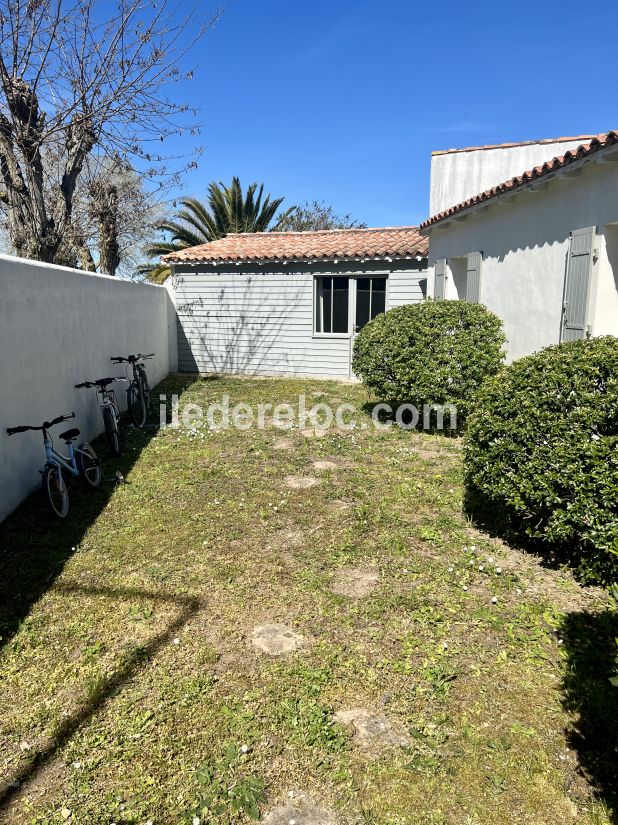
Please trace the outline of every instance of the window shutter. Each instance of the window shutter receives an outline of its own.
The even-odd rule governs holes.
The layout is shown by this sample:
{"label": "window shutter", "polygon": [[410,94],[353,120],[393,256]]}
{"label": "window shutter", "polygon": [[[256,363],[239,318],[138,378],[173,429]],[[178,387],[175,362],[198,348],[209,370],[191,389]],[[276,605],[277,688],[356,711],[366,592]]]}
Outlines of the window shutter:
{"label": "window shutter", "polygon": [[480,303],[481,270],[482,260],[482,252],[473,252],[468,255],[467,260],[466,300],[469,302]]}
{"label": "window shutter", "polygon": [[593,257],[593,248],[595,237],[596,227],[590,227],[572,231],[568,256],[565,287],[564,291],[562,341],[569,341],[584,338],[586,334],[587,309],[589,286]]}
{"label": "window shutter", "polygon": [[444,299],[445,293],[446,259],[435,260],[434,269],[435,276],[434,281],[434,299]]}

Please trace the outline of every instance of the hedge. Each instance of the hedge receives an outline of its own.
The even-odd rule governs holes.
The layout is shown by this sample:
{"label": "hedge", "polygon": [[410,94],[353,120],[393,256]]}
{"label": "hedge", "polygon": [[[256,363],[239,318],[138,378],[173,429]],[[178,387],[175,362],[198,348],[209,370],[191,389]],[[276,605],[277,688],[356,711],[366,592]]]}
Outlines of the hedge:
{"label": "hedge", "polygon": [[456,405],[459,423],[463,423],[470,410],[477,392],[485,379],[497,373],[503,361],[502,348],[505,340],[500,319],[482,305],[461,301],[430,301],[398,307],[376,317],[361,330],[355,341],[353,351],[353,369],[356,375],[384,401],[413,403],[419,410],[423,404]]}
{"label": "hedge", "polygon": [[606,582],[616,579],[618,572],[618,339],[610,336],[553,346],[512,363],[484,385],[468,423],[464,449],[465,480],[469,507],[474,515],[508,538],[535,542],[576,567],[584,580]]}

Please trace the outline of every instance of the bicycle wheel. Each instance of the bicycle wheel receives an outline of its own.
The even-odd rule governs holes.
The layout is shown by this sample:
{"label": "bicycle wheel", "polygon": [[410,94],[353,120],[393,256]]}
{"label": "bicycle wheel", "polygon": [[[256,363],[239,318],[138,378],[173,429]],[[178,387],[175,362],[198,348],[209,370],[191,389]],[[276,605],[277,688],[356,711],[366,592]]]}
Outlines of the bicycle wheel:
{"label": "bicycle wheel", "polygon": [[112,453],[117,456],[121,454],[120,434],[119,433],[117,421],[114,412],[110,407],[106,407],[103,411],[103,417],[105,429],[110,448]]}
{"label": "bicycle wheel", "polygon": [[88,444],[81,444],[76,451],[76,461],[81,477],[92,487],[97,487],[101,484],[102,475],[100,463],[92,447]]}
{"label": "bicycle wheel", "polygon": [[127,392],[128,407],[130,416],[136,427],[143,428],[146,421],[146,409],[145,400],[140,387],[137,383],[131,383]]}
{"label": "bicycle wheel", "polygon": [[42,479],[42,485],[43,491],[52,512],[59,518],[65,518],[69,511],[69,500],[68,491],[60,469],[57,466],[49,465],[44,468]]}

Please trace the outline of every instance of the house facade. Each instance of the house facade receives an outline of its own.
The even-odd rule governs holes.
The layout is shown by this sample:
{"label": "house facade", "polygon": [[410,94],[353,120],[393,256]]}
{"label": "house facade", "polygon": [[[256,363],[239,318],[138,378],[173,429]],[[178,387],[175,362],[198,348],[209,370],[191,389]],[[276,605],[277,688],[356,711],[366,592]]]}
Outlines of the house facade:
{"label": "house facade", "polygon": [[217,241],[165,256],[172,268],[172,289],[178,317],[178,369],[190,372],[345,378],[353,378],[351,359],[354,337],[369,320],[389,308],[423,300],[427,293],[427,239],[419,234],[417,226],[379,229],[356,229],[308,232],[231,234]]}
{"label": "house facade", "polygon": [[429,294],[436,298],[463,299],[481,302],[503,319],[507,337],[508,358],[512,360],[557,342],[609,334],[618,335],[618,134],[611,132],[599,136],[436,153],[432,159],[431,199],[432,217],[420,226],[429,239]]}

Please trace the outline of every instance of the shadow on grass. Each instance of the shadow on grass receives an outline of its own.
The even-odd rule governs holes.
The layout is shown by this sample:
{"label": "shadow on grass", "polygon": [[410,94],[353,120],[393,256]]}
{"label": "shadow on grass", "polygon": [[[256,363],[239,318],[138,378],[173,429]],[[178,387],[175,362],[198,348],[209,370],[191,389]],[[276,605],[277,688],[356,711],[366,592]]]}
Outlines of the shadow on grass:
{"label": "shadow on grass", "polygon": [[491,536],[507,542],[515,549],[533,554],[538,557],[541,564],[548,569],[559,569],[565,566],[570,568],[574,576],[580,583],[605,586],[618,580],[618,560],[615,555],[594,546],[592,542],[585,543],[572,540],[559,543],[545,541],[541,538],[528,537],[524,535],[522,526],[523,516],[513,508],[492,500],[469,484],[464,489],[463,513],[471,520],[475,527]]}
{"label": "shadow on grass", "polygon": [[[52,585],[79,544],[88,528],[102,512],[112,495],[116,485],[115,480],[104,480],[97,489],[88,488],[79,480],[69,479],[70,510],[66,519],[60,520],[51,513],[41,491],[36,491],[10,516],[0,525],[0,649],[9,642],[34,604]],[[118,457],[111,456],[102,437],[93,441],[94,448],[101,460],[104,479],[113,477],[117,470],[126,476],[156,431],[127,430],[124,454]],[[45,460],[41,444],[42,466]]]}
{"label": "shadow on grass", "polygon": [[[87,488],[77,481],[70,486],[70,511],[66,520],[58,520],[49,511],[41,493],[34,493],[7,519],[0,525],[0,649],[10,641],[36,602],[55,582],[89,527],[103,511],[115,489],[115,481],[104,481],[98,489]],[[147,644],[135,649],[123,659],[116,670],[98,683],[78,709],[63,720],[46,745],[18,766],[12,776],[2,778],[0,786],[0,813],[4,812],[80,727],[86,722],[170,640],[201,606],[198,599],[180,595],[169,595],[135,589],[94,588],[59,584],[55,588],[60,592],[107,596],[114,599],[145,598],[176,605],[179,609],[177,616]],[[154,389],[150,422],[143,431],[131,427],[125,433],[123,456],[115,457],[109,453],[103,436],[92,443],[102,462],[104,477],[113,477],[116,469],[126,476],[157,431],[159,393],[180,394],[200,378],[193,376],[172,375]]]}
{"label": "shadow on grass", "polygon": [[[41,492],[35,492],[10,516],[0,524],[0,649],[9,642],[34,604],[54,582],[79,544],[88,528],[105,508],[115,489],[115,480],[106,480],[96,489],[88,488],[78,480],[69,479],[70,511],[66,519],[60,520],[51,514]],[[101,460],[104,478],[112,479],[117,469],[126,477],[143,450],[158,431],[159,395],[165,393],[170,398],[172,394],[180,394],[190,386],[200,380],[197,376],[177,375],[170,376],[153,390],[153,399],[149,422],[144,430],[130,428],[125,431],[123,456],[117,457],[110,454],[104,435],[93,441],[94,448]],[[41,467],[44,463],[44,453],[41,439]],[[40,433],[32,433],[32,437],[40,437]]]}
{"label": "shadow on grass", "polygon": [[161,648],[169,644],[182,628],[203,605],[197,597],[151,592],[135,588],[105,588],[87,587],[71,584],[66,586],[60,585],[56,588],[60,592],[108,597],[112,599],[124,599],[141,598],[176,605],[179,609],[177,616],[159,633],[146,644],[136,648],[122,659],[119,667],[111,674],[97,683],[96,688],[76,711],[65,718],[54,732],[47,746],[31,754],[25,764],[21,764],[0,786],[0,813],[6,810],[16,798],[27,789],[28,784],[53,758],[59,749],[63,747],[83,724],[88,722],[106,702],[110,699],[143,667],[155,656]]}
{"label": "shadow on grass", "polygon": [[560,630],[567,653],[567,662],[562,682],[564,709],[576,717],[566,734],[569,746],[577,752],[581,771],[593,788],[596,796],[608,807],[612,823],[618,823],[618,687],[614,687],[609,680],[613,675],[616,656],[616,640],[618,636],[618,613],[610,610],[598,613],[576,612],[568,614],[563,618]]}

